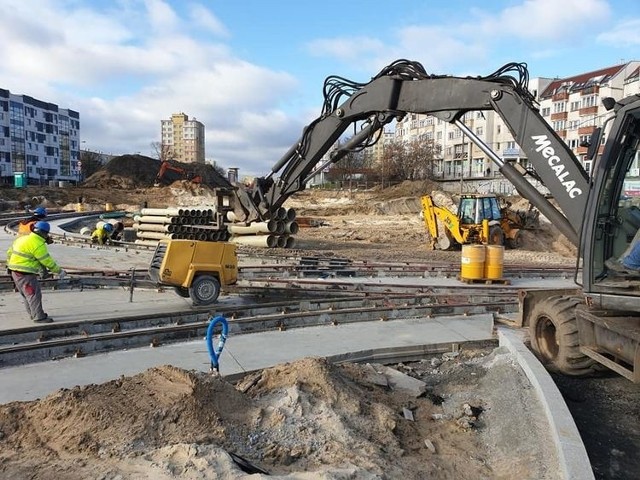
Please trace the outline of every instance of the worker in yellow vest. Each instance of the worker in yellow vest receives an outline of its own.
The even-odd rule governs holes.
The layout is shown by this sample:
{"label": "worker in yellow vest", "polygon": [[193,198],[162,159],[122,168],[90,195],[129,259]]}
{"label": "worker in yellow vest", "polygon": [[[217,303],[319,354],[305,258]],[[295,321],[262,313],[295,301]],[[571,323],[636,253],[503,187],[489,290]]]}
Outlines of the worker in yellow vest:
{"label": "worker in yellow vest", "polygon": [[42,293],[39,282],[38,275],[45,274],[49,271],[59,275],[59,279],[64,279],[66,273],[54,260],[49,254],[47,246],[47,240],[49,236],[50,226],[47,222],[40,221],[35,223],[33,230],[30,234],[18,237],[7,251],[7,267],[18,291],[22,296],[27,311],[34,322],[41,323],[49,323],[53,321],[43,310],[42,303]]}

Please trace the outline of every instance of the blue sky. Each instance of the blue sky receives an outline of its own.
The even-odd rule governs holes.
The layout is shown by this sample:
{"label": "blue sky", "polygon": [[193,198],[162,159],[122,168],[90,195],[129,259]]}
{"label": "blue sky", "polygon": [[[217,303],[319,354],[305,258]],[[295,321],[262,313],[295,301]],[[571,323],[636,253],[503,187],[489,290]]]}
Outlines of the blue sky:
{"label": "blue sky", "polygon": [[490,73],[509,61],[527,62],[531,77],[565,77],[640,58],[640,5],[637,0],[493,0],[489,2],[408,0],[383,1],[221,0],[0,0],[0,87],[80,111],[84,147],[115,154],[133,153],[152,154],[151,142],[160,141],[160,120],[180,111],[203,122],[206,128],[206,156],[225,168],[240,167],[240,175],[265,175],[301,134],[303,127],[319,114],[322,104],[322,86],[326,76],[337,75],[363,83],[399,57],[421,62],[430,74],[481,75]]}

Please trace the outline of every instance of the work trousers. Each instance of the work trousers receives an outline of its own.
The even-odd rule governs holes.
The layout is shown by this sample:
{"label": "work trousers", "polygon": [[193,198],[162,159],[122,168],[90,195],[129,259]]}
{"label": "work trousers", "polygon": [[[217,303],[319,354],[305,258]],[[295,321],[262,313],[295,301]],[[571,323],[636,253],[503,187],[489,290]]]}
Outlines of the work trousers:
{"label": "work trousers", "polygon": [[46,318],[47,314],[43,311],[42,302],[42,293],[37,274],[30,274],[13,271],[10,273],[16,287],[23,298],[24,305],[32,320],[38,320]]}

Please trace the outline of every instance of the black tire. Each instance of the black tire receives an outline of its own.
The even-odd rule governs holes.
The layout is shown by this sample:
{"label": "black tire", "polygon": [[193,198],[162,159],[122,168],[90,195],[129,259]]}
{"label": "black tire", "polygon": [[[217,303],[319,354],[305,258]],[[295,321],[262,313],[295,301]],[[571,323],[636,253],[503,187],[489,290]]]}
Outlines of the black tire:
{"label": "black tire", "polygon": [[520,230],[519,230],[515,232],[514,238],[506,238],[505,241],[505,246],[510,249],[516,249],[521,247],[521,239]]}
{"label": "black tire", "polygon": [[492,225],[489,230],[489,245],[504,245],[504,233],[502,229],[499,225]]}
{"label": "black tire", "polygon": [[218,279],[211,275],[204,274],[195,277],[189,289],[189,295],[192,299],[193,305],[209,305],[216,302],[220,292],[220,283]]}
{"label": "black tire", "polygon": [[181,297],[185,298],[189,298],[190,296],[189,289],[184,287],[176,286],[178,287],[174,287],[175,292]]}
{"label": "black tire", "polygon": [[550,370],[573,376],[582,376],[589,375],[595,372],[597,363],[589,357],[580,352],[575,308],[581,301],[576,297],[552,296],[542,301],[535,306],[531,314],[530,323],[530,341],[532,350],[544,365]]}

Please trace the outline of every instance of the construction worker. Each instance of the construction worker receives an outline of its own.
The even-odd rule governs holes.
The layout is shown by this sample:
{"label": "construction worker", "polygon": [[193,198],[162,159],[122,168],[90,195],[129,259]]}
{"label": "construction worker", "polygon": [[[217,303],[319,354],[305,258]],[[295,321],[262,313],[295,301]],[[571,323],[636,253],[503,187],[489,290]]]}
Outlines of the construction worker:
{"label": "construction worker", "polygon": [[43,207],[38,207],[33,210],[32,216],[26,219],[21,220],[18,225],[18,235],[27,235],[31,233],[36,222],[44,220],[47,216],[47,210]]}
{"label": "construction worker", "polygon": [[27,311],[34,322],[41,323],[49,323],[53,321],[43,310],[42,303],[42,294],[38,278],[38,274],[46,275],[49,271],[58,275],[60,279],[64,279],[66,273],[53,259],[49,254],[47,247],[47,240],[49,236],[50,226],[47,222],[38,221],[30,234],[18,237],[7,251],[7,268],[11,275],[15,285],[22,297]]}
{"label": "construction worker", "polygon": [[113,231],[113,225],[108,223],[104,223],[99,227],[94,230],[91,236],[92,243],[98,243],[99,245],[103,245],[110,241],[110,236]]}

